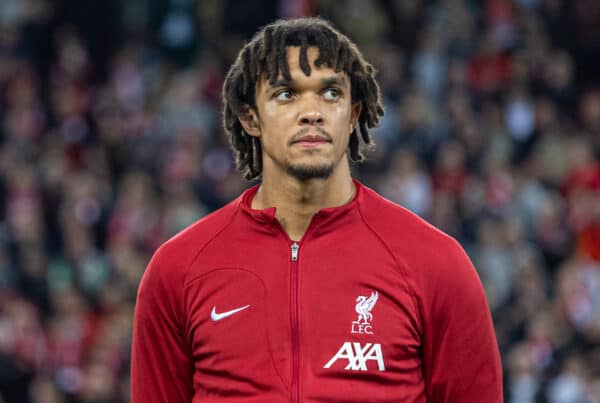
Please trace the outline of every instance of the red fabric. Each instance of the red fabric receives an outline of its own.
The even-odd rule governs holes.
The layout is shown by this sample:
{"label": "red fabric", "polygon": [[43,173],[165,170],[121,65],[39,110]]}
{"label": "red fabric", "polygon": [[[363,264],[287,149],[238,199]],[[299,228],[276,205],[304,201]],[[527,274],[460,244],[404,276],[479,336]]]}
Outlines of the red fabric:
{"label": "red fabric", "polygon": [[585,255],[597,261],[600,261],[600,223],[594,223],[584,228],[577,234],[579,250]]}
{"label": "red fabric", "polygon": [[582,167],[570,173],[562,186],[563,195],[564,194],[568,197],[575,189],[585,189],[591,191],[600,191],[600,163],[593,163]]}
{"label": "red fabric", "polygon": [[471,61],[468,67],[468,80],[471,87],[483,93],[487,93],[503,89],[510,79],[511,75],[511,61],[509,56],[502,54],[493,54],[481,56]]}
{"label": "red fabric", "polygon": [[571,173],[565,181],[562,187],[563,194],[568,198],[570,206],[570,222],[576,234],[578,250],[586,256],[590,257],[595,260],[600,261],[600,218],[597,207],[600,202],[600,163],[593,163],[578,169]]}
{"label": "red fabric", "polygon": [[434,190],[438,192],[444,192],[456,197],[460,197],[469,178],[467,171],[461,168],[462,169],[448,170],[439,170],[434,173],[433,178],[433,182]]}
{"label": "red fabric", "polygon": [[[456,402],[499,403],[503,401],[500,360],[492,323],[481,283],[471,263],[457,242],[406,210],[386,200],[358,183],[356,199],[342,207],[325,209],[316,214],[299,245],[298,258],[292,262],[292,243],[274,218],[275,209],[253,210],[249,207],[257,188],[252,188],[231,204],[199,221],[163,245],[154,256],[141,282],[135,314],[132,359],[132,402],[259,402],[266,403],[301,402]],[[378,299],[370,309],[369,332],[352,332],[359,317],[357,303],[377,293]],[[248,305],[245,309],[217,322],[210,319],[212,309],[221,314]]]}
{"label": "red fabric", "polygon": [[511,23],[513,20],[512,6],[510,0],[487,0],[486,5],[486,17],[491,27],[503,24]]}

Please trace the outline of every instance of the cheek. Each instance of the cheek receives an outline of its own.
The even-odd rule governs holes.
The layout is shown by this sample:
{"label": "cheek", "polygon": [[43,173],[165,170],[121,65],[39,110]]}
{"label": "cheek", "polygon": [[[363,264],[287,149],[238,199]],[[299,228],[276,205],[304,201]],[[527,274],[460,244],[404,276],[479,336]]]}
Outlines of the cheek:
{"label": "cheek", "polygon": [[278,132],[278,135],[284,135],[281,131],[282,129],[289,128],[295,122],[293,108],[283,108],[266,105],[261,112],[261,123],[263,131],[269,133],[273,131]]}
{"label": "cheek", "polygon": [[351,113],[351,108],[346,105],[339,105],[334,108],[333,113],[335,124],[340,130],[346,133],[350,133],[351,129],[350,127]]}
{"label": "cheek", "polygon": [[261,118],[261,141],[264,148],[278,153],[282,151],[275,151],[277,150],[281,150],[284,146],[289,136],[289,129],[293,126],[291,121],[290,112],[281,108],[273,107],[265,104],[264,107],[259,111]]}

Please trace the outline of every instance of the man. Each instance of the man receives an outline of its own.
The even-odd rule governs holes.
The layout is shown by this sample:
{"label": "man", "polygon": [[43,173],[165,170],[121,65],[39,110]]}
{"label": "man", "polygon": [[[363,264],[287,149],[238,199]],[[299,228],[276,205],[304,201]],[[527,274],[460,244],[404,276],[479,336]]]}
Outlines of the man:
{"label": "man", "polygon": [[348,158],[362,159],[361,147],[370,143],[368,128],[375,126],[383,112],[373,68],[364,60],[357,47],[325,21],[311,18],[277,22],[262,29],[241,51],[224,82],[224,123],[237,157],[238,166],[248,179],[261,178],[261,184],[249,189],[236,200],[183,231],[161,247],[151,261],[140,286],[135,317],[132,360],[132,399],[133,403],[164,402],[502,402],[501,367],[489,311],[476,271],[456,241],[351,178]]}

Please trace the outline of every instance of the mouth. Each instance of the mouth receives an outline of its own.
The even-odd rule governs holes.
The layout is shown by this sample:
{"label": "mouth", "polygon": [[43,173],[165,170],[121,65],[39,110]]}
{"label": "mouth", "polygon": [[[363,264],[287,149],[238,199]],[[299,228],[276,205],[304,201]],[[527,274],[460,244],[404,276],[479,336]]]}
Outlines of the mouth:
{"label": "mouth", "polygon": [[323,134],[317,133],[304,133],[294,139],[291,144],[296,145],[301,147],[310,148],[318,147],[323,145],[331,143],[330,137]]}
{"label": "mouth", "polygon": [[303,147],[316,147],[324,145],[329,143],[331,142],[324,139],[307,139],[305,140],[300,140],[293,142],[293,145],[295,145]]}

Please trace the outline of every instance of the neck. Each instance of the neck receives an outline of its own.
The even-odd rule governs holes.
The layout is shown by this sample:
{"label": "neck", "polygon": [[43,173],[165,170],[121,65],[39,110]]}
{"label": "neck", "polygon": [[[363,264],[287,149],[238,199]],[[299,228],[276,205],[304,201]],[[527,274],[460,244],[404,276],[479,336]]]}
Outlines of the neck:
{"label": "neck", "polygon": [[341,206],[349,202],[353,197],[356,189],[351,177],[347,159],[344,158],[334,170],[330,177],[323,179],[300,180],[278,170],[271,172],[267,165],[263,166],[263,179],[259,190],[252,201],[252,209],[262,209],[272,207],[276,207],[276,217],[291,240],[300,240],[306,231],[314,214],[324,208]]}

